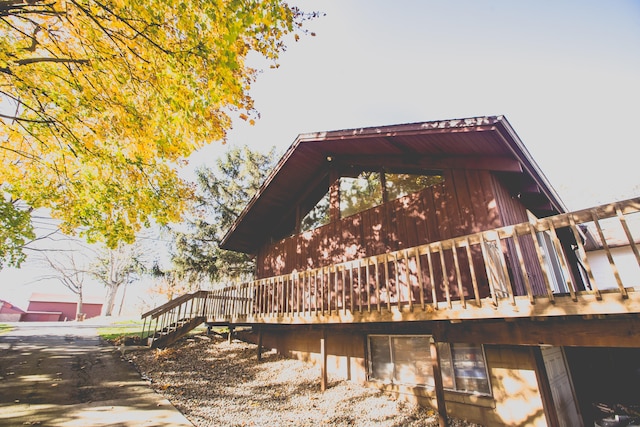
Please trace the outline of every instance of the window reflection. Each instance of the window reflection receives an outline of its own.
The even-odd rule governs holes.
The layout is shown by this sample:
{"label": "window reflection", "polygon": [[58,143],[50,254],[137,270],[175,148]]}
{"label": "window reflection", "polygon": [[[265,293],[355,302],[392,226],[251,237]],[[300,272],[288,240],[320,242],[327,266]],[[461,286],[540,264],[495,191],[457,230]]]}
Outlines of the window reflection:
{"label": "window reflection", "polygon": [[[340,200],[340,217],[344,218],[375,207],[385,203],[442,183],[444,179],[440,173],[415,174],[405,173],[395,173],[372,171],[364,171],[353,177],[344,176],[340,178],[339,186]],[[302,232],[314,229],[330,222],[330,199],[329,190],[307,214],[301,221],[300,228]]]}

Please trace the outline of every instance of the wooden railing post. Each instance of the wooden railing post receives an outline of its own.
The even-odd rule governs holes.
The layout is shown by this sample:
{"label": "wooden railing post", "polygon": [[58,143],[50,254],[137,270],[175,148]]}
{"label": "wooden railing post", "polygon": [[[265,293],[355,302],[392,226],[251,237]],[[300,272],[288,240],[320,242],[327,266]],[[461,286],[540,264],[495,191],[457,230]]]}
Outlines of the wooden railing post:
{"label": "wooden railing post", "polygon": [[418,248],[414,248],[414,252],[416,260],[416,269],[417,281],[419,288],[419,292],[420,304],[423,311],[426,309],[425,300],[424,284],[424,280],[421,263],[420,256],[420,252]]}
{"label": "wooden railing post", "polygon": [[376,307],[379,313],[382,311],[381,298],[380,273],[380,260],[384,258],[385,278],[385,283],[387,298],[387,304],[388,310],[390,307],[390,284],[388,276],[388,259],[385,253],[381,258],[375,258],[374,270],[375,278],[375,291]]}
{"label": "wooden railing post", "polygon": [[441,264],[443,280],[443,284],[445,288],[445,294],[448,308],[452,308],[452,304],[450,292],[450,287],[447,268],[446,265],[443,245],[442,242],[438,242],[437,246],[439,253]]}
{"label": "wooden railing post", "polygon": [[434,276],[434,268],[433,264],[432,255],[431,244],[427,248],[427,256],[429,272],[429,276],[431,288],[433,309],[438,311],[438,304],[436,286]]}
{"label": "wooden railing post", "polygon": [[469,271],[471,276],[474,294],[475,299],[477,307],[481,307],[481,299],[480,299],[478,283],[473,260],[473,256],[471,250],[471,245],[470,240],[468,237],[464,239],[469,266]]}
{"label": "wooden railing post", "polygon": [[454,262],[454,266],[457,282],[458,287],[459,299],[463,308],[466,308],[466,302],[464,294],[464,290],[462,280],[460,267],[459,262],[456,245],[454,244],[452,247],[453,258]]}

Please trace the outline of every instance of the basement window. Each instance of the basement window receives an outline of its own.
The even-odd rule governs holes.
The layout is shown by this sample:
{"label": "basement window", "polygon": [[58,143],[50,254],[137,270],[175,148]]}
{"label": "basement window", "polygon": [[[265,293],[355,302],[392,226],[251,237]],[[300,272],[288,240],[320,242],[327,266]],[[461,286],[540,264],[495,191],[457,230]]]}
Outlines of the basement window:
{"label": "basement window", "polygon": [[483,346],[478,344],[456,343],[438,343],[438,346],[443,383],[443,387],[449,390],[474,394],[487,395],[491,395],[491,390]]}
{"label": "basement window", "polygon": [[430,353],[430,346],[431,336],[425,335],[369,335],[368,339],[369,353],[369,365],[368,374],[369,380],[392,384],[397,384],[434,387],[434,383],[432,361]]}
{"label": "basement window", "polygon": [[[368,380],[389,384],[419,386],[431,388],[435,387],[435,382],[433,376],[433,361],[430,348],[432,337],[428,335],[368,335]],[[443,389],[464,393],[479,395],[491,395],[491,389],[483,346],[478,344],[458,343],[437,343],[438,347],[443,385]]]}

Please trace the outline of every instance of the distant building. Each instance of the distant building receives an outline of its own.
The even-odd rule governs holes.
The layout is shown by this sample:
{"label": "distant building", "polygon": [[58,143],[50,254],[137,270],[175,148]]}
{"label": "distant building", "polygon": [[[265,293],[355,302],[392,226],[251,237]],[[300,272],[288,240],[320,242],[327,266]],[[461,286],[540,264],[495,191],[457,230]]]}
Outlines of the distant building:
{"label": "distant building", "polygon": [[[77,297],[73,295],[33,293],[30,298],[27,312],[23,314],[21,321],[68,321],[76,319],[77,307]],[[87,319],[99,316],[102,310],[102,299],[98,297],[83,297],[82,313],[86,314],[83,318]]]}
{"label": "distant building", "polygon": [[25,313],[25,311],[5,300],[0,300],[0,322],[16,322],[21,320],[21,316]]}

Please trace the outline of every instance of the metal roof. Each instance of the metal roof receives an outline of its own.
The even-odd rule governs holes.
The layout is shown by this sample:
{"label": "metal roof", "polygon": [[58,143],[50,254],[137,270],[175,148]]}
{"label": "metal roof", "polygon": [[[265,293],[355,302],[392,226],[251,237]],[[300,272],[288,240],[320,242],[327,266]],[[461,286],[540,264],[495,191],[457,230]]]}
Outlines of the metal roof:
{"label": "metal roof", "polygon": [[221,248],[254,254],[265,242],[282,237],[282,230],[290,229],[295,219],[295,205],[307,197],[313,205],[326,191],[331,163],[340,162],[344,165],[357,164],[409,170],[439,170],[449,168],[485,169],[494,171],[511,192],[520,196],[525,206],[539,217],[566,211],[565,207],[513,129],[504,116],[487,116],[461,119],[434,121],[303,134],[298,136],[222,240]]}
{"label": "metal roof", "polygon": [[[28,301],[30,302],[67,303],[77,303],[78,299],[77,295],[59,294],[36,293],[32,293]],[[103,304],[104,298],[96,296],[83,296],[83,304]]]}

